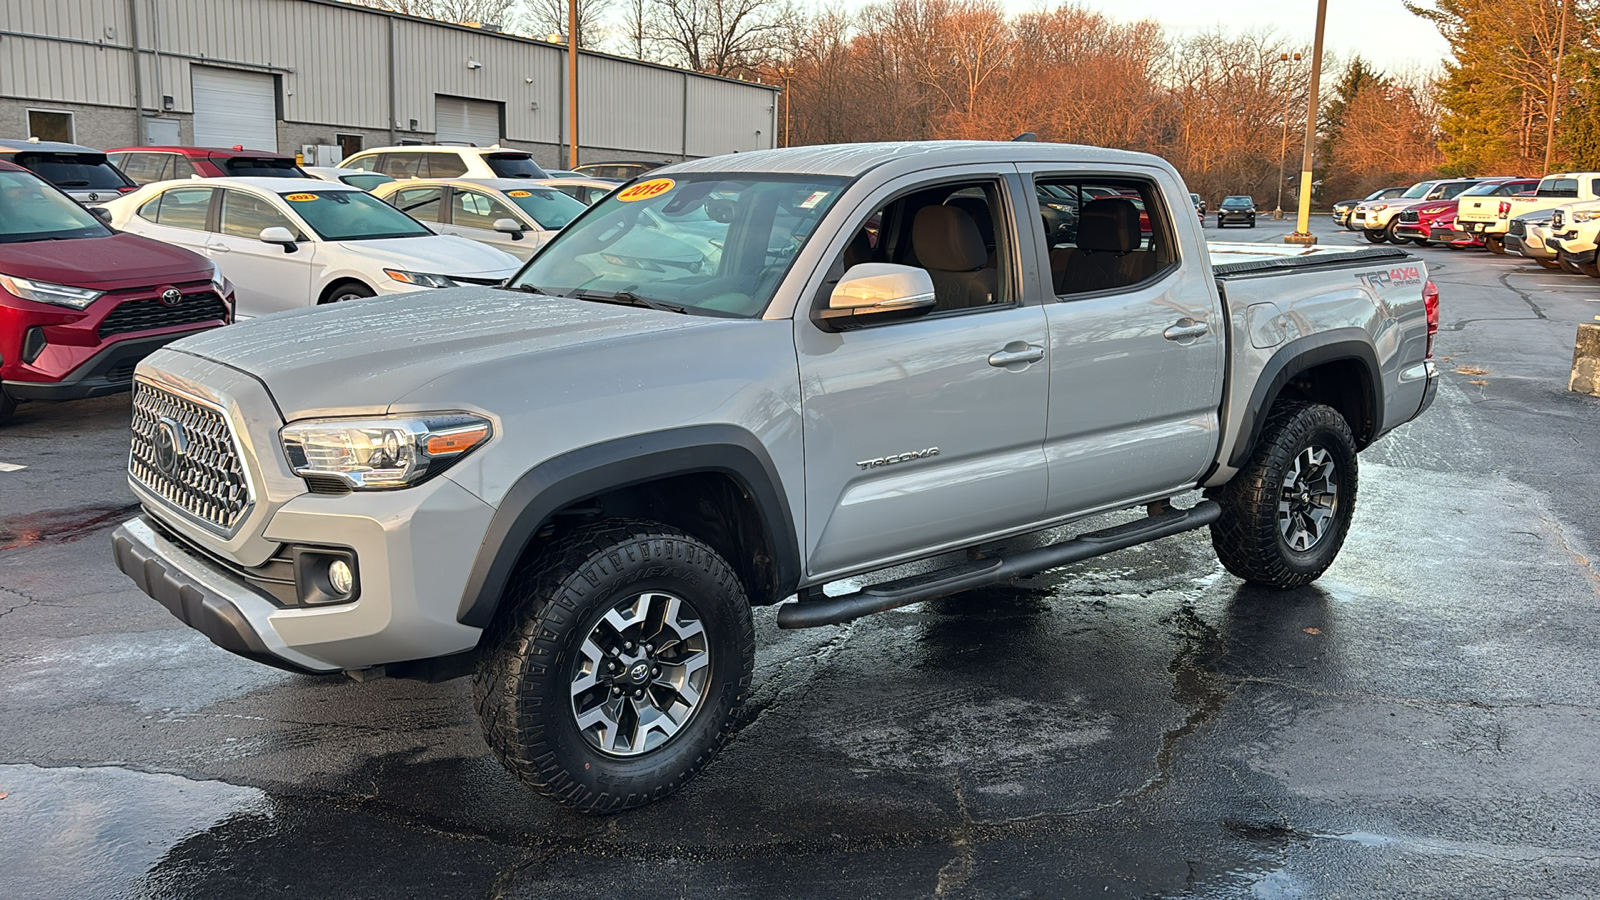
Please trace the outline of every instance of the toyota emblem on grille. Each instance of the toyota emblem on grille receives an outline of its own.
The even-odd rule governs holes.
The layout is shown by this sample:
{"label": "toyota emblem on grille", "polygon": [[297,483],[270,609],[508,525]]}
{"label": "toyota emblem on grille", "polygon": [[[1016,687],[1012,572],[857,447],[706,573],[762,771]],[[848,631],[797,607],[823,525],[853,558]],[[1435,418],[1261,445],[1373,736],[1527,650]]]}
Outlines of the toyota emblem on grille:
{"label": "toyota emblem on grille", "polygon": [[153,447],[153,463],[158,471],[170,478],[176,478],[180,460],[187,454],[188,446],[187,436],[181,423],[169,417],[161,417],[158,421],[154,436]]}
{"label": "toyota emblem on grille", "polygon": [[167,307],[177,307],[182,301],[182,293],[176,287],[169,287],[160,294],[160,302]]}

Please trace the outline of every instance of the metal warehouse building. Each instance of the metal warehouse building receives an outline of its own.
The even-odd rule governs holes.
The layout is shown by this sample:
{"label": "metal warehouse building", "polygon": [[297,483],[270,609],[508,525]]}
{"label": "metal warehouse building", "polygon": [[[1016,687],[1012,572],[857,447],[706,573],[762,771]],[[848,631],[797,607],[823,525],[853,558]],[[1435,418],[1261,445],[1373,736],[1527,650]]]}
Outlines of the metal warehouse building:
{"label": "metal warehouse building", "polygon": [[[364,147],[419,141],[463,141],[528,148],[547,166],[567,163],[566,50],[560,45],[326,0],[0,0],[0,136],[66,140],[100,148],[153,144],[251,147],[289,153],[320,145],[315,162],[329,164]],[[616,158],[679,159],[773,147],[776,116],[775,88],[585,51],[579,52],[579,144],[583,163]]]}

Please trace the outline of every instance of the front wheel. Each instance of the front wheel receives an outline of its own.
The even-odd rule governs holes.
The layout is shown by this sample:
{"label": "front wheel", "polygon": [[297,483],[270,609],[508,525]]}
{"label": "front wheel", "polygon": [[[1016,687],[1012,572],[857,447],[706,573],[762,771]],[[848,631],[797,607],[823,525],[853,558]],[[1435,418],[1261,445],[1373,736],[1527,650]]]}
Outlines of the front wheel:
{"label": "front wheel", "polygon": [[369,298],[375,296],[375,291],[366,285],[358,282],[347,282],[331,290],[319,303],[323,304],[338,303],[359,299]]}
{"label": "front wheel", "polygon": [[1355,504],[1358,475],[1356,447],[1347,422],[1338,412],[1323,404],[1294,400],[1280,400],[1274,405],[1250,460],[1229,482],[1211,493],[1223,508],[1220,519],[1210,526],[1214,548],[1227,570],[1250,582],[1278,588],[1294,588],[1316,580],[1335,559],[1346,537]]}
{"label": "front wheel", "polygon": [[754,637],[748,598],[730,566],[708,545],[687,533],[650,521],[612,520],[576,529],[514,575],[498,617],[484,635],[484,653],[474,680],[474,700],[487,741],[506,768],[535,790],[563,804],[587,812],[613,812],[640,806],[676,791],[699,772],[729,738],[747,696],[753,671]]}
{"label": "front wheel", "polygon": [[1383,231],[1373,231],[1363,229],[1363,235],[1370,243],[1384,243],[1387,239]]}

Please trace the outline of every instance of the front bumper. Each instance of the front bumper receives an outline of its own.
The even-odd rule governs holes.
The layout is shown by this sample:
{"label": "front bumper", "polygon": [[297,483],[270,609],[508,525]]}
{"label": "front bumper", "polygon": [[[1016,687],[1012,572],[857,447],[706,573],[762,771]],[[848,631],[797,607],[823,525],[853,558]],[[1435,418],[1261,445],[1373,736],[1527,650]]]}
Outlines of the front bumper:
{"label": "front bumper", "polygon": [[207,325],[197,329],[142,338],[125,339],[111,343],[57,381],[34,381],[8,380],[3,383],[5,393],[18,400],[75,400],[123,392],[130,389],[135,368],[141,360],[170,342],[216,326]]}
{"label": "front bumper", "polygon": [[1430,239],[1428,227],[1420,223],[1403,223],[1395,225],[1394,230],[1396,236],[1409,239],[1418,238],[1426,240]]}
{"label": "front bumper", "polygon": [[1476,245],[1480,243],[1474,235],[1457,229],[1435,228],[1429,228],[1427,239],[1434,242],[1465,246]]}
{"label": "front bumper", "polygon": [[460,486],[441,476],[407,490],[348,494],[304,494],[282,505],[267,524],[263,536],[281,547],[324,547],[348,550],[357,562],[358,596],[350,602],[302,606],[283,594],[263,589],[263,576],[283,552],[253,570],[189,540],[189,529],[147,505],[145,514],[118,527],[112,536],[116,563],[142,590],[222,648],[251,659],[294,670],[325,673],[447,656],[475,648],[482,630],[456,622],[457,603],[494,510]]}
{"label": "front bumper", "polygon": [[1424,362],[1427,374],[1422,402],[1413,418],[1419,417],[1430,408],[1436,397],[1439,379],[1435,362],[1431,359]]}

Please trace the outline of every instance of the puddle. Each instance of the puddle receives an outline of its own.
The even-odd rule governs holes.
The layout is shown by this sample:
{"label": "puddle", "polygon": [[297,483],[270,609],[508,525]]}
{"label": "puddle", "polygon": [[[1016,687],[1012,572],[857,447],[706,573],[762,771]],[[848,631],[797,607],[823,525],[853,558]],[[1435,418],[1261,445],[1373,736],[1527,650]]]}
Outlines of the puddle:
{"label": "puddle", "polygon": [[47,768],[28,765],[0,765],[0,791],[9,793],[0,803],[0,877],[5,896],[21,898],[69,897],[84,900],[138,896],[137,883],[179,841],[241,814],[265,814],[264,792],[215,781],[196,781],[173,775],[144,773],[115,767]]}
{"label": "puddle", "polygon": [[0,552],[39,544],[72,542],[102,529],[119,523],[139,510],[139,504],[120,504],[116,505],[103,505],[61,510],[46,510],[8,517],[0,521]]}

